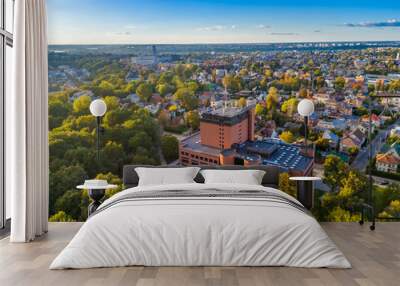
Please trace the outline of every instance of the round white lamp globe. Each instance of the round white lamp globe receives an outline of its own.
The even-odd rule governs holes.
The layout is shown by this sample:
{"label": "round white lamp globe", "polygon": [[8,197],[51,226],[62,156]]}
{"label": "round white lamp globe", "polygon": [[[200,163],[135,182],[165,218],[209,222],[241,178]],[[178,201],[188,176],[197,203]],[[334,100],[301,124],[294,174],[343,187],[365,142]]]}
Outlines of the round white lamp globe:
{"label": "round white lamp globe", "polygon": [[297,107],[298,111],[298,112],[301,116],[306,117],[310,116],[314,111],[314,105],[312,101],[308,99],[305,99],[301,100]]}
{"label": "round white lamp globe", "polygon": [[96,117],[100,117],[104,115],[106,113],[107,109],[106,103],[101,99],[97,99],[93,101],[92,101],[90,105],[90,111],[92,115]]}

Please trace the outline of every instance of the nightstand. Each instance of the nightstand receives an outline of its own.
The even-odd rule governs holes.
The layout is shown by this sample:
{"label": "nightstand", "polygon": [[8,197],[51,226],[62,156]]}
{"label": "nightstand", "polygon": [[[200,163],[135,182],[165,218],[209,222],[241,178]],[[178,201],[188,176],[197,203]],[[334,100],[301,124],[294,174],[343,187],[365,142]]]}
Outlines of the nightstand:
{"label": "nightstand", "polygon": [[108,185],[101,186],[87,185],[81,185],[77,186],[77,189],[88,189],[88,193],[89,197],[94,201],[88,206],[88,217],[97,210],[97,208],[101,205],[101,201],[103,198],[107,189],[114,189],[118,187],[117,185],[108,184]]}
{"label": "nightstand", "polygon": [[314,203],[314,182],[317,181],[321,181],[321,178],[317,177],[309,177],[303,176],[305,177],[290,177],[289,179],[293,181],[296,181],[297,185],[297,198],[306,208],[310,210],[313,207]]}

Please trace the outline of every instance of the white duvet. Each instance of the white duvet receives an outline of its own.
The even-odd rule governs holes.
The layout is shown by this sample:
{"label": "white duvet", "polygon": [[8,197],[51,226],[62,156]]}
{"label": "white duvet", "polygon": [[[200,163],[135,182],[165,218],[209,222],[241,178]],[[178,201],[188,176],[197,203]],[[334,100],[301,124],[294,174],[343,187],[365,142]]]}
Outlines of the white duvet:
{"label": "white duvet", "polygon": [[[277,266],[351,268],[350,264],[313,217],[289,205],[254,199],[218,198],[154,199],[138,201],[127,201],[116,204],[91,217],[83,226],[68,245],[51,264],[50,269],[108,267],[135,265],[154,266]],[[109,203],[130,192],[174,190],[202,190],[212,188],[231,190],[265,190],[286,196],[292,200],[296,200],[278,190],[261,186],[229,184],[184,184],[174,185],[139,187],[128,189],[115,195],[103,204]]]}

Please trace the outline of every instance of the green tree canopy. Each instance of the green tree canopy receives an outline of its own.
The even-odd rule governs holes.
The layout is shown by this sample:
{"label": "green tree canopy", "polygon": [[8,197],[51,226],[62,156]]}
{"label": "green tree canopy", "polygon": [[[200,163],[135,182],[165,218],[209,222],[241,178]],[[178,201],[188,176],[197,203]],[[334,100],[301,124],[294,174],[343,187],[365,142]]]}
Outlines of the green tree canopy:
{"label": "green tree canopy", "polygon": [[232,92],[237,92],[241,90],[242,89],[241,78],[237,76],[229,75],[228,73],[223,79],[223,84],[226,89]]}
{"label": "green tree canopy", "polygon": [[346,165],[338,156],[332,155],[328,155],[325,160],[324,165],[324,183],[325,183],[329,186],[330,186],[332,191],[335,191],[341,186],[343,178],[345,177],[347,173],[347,169]]}
{"label": "green tree canopy", "polygon": [[183,107],[188,111],[193,110],[197,108],[199,103],[198,99],[193,93],[190,89],[186,88],[179,88],[175,93],[174,95],[174,99],[180,101]]}
{"label": "green tree canopy", "polygon": [[149,101],[152,95],[153,91],[153,87],[151,84],[144,82],[137,87],[136,91],[137,95],[141,98],[142,101],[147,102]]}
{"label": "green tree canopy", "polygon": [[161,147],[164,157],[167,162],[171,162],[177,160],[179,157],[179,143],[178,139],[174,136],[170,135],[163,135],[161,139]]}
{"label": "green tree canopy", "polygon": [[199,111],[190,111],[185,114],[185,119],[188,126],[194,130],[198,130],[200,125],[200,116],[198,112]]}
{"label": "green tree canopy", "polygon": [[73,105],[73,110],[75,114],[81,115],[90,114],[90,112],[89,107],[92,100],[91,99],[88,95],[82,95],[74,100]]}

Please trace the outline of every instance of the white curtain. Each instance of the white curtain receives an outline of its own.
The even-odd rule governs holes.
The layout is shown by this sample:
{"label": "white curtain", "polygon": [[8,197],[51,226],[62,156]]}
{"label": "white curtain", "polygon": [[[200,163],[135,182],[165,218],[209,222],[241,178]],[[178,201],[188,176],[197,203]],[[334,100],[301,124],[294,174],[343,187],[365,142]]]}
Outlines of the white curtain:
{"label": "white curtain", "polygon": [[46,232],[48,228],[48,187],[49,183],[48,174],[48,78],[47,45],[47,25],[46,4],[45,0],[17,0],[15,4],[14,43],[13,93],[11,98],[6,98],[6,120],[7,124],[6,137],[6,187],[11,189],[11,233],[10,242],[26,242],[30,241]]}

